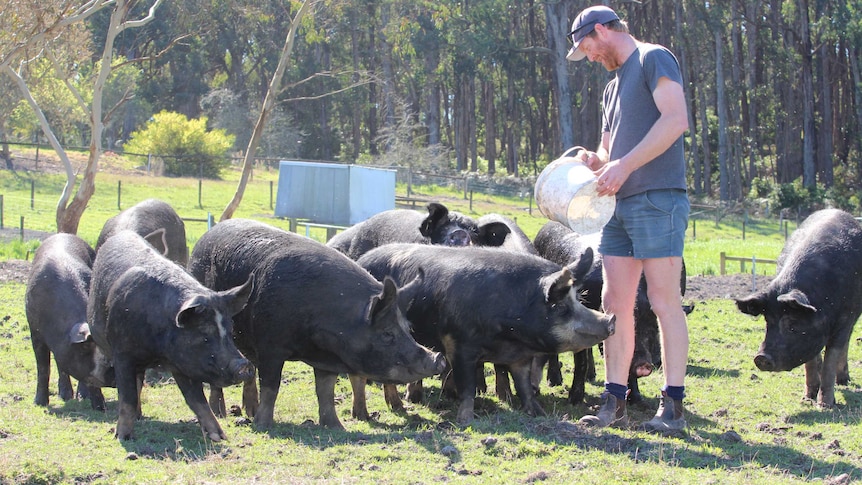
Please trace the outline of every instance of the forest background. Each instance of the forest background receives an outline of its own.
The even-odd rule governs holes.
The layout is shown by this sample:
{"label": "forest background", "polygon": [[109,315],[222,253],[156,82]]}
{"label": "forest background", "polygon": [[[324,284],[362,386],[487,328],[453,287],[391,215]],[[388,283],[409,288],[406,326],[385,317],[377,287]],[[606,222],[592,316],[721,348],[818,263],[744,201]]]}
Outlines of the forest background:
{"label": "forest background", "polygon": [[[104,134],[98,137],[104,149],[121,151],[139,131],[167,111],[200,122],[226,140],[225,157],[245,151],[282,52],[282,44],[294,20],[300,20],[283,83],[257,149],[257,157],[405,166],[436,172],[472,172],[499,178],[530,178],[571,145],[595,146],[599,139],[601,92],[610,75],[598,64],[566,62],[567,35],[576,12],[598,1],[315,0],[312,15],[296,16],[305,3],[282,0],[1,1],[0,64],[8,64],[29,87],[61,145],[86,147],[93,134],[91,121],[72,87],[92,85],[105,58],[114,65],[104,84]],[[862,0],[638,1],[602,1],[617,10],[637,39],[666,45],[677,55],[683,70],[691,127],[685,139],[691,197],[731,202],[770,197],[774,211],[785,207],[814,209],[826,204],[857,212],[862,193]],[[126,8],[129,19],[149,17],[147,22],[119,33],[103,56],[113,16],[109,7],[57,32],[47,41],[11,55],[30,20],[66,17],[95,3]],[[0,76],[0,141],[45,143],[45,132],[11,76]],[[183,157],[183,146],[159,155]]]}

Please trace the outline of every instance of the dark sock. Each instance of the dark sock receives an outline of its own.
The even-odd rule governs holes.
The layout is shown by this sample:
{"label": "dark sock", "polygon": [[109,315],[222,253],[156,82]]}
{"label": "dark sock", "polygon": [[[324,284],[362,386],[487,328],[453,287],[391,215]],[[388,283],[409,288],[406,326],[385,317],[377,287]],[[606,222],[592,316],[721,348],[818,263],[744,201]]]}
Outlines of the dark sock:
{"label": "dark sock", "polygon": [[682,401],[685,396],[685,386],[666,386],[661,390],[665,391],[667,395],[676,401]]}
{"label": "dark sock", "polygon": [[605,382],[605,390],[615,397],[619,400],[625,401],[628,390],[627,385],[615,384],[616,383]]}

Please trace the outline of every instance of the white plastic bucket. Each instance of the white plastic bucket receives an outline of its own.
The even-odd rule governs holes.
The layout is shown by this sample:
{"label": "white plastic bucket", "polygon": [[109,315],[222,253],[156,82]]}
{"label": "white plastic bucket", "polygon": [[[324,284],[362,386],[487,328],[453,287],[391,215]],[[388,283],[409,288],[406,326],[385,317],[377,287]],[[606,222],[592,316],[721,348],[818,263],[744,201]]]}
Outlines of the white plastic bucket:
{"label": "white plastic bucket", "polygon": [[548,218],[566,225],[578,234],[588,234],[600,231],[613,214],[615,206],[615,196],[598,196],[596,178],[590,169],[579,161],[569,155],[577,152],[583,147],[573,147],[565,152],[563,156],[552,162],[542,171],[536,181],[534,192],[538,208]]}

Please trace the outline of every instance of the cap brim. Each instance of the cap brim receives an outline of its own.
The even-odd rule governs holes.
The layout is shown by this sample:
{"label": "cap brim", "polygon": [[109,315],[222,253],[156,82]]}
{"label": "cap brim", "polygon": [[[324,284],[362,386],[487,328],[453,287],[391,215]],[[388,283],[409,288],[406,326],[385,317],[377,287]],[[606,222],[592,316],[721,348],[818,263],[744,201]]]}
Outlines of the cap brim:
{"label": "cap brim", "polygon": [[566,59],[570,61],[579,61],[585,58],[586,56],[577,46],[573,46],[567,53]]}

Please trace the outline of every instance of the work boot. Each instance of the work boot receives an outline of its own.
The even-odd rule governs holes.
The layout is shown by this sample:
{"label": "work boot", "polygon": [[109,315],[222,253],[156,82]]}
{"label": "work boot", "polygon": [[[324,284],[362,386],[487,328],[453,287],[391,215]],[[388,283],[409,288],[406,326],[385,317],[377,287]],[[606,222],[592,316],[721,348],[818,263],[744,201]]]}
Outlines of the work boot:
{"label": "work boot", "polygon": [[592,427],[606,427],[610,426],[620,428],[625,428],[628,424],[628,418],[626,410],[626,399],[618,399],[607,391],[604,391],[601,396],[603,402],[596,415],[588,415],[581,418],[579,423]]}
{"label": "work boot", "polygon": [[683,405],[681,400],[674,400],[667,395],[666,391],[662,391],[661,401],[655,416],[649,421],[643,424],[644,429],[651,432],[668,433],[679,432],[685,429],[687,425],[684,416],[684,412]]}

